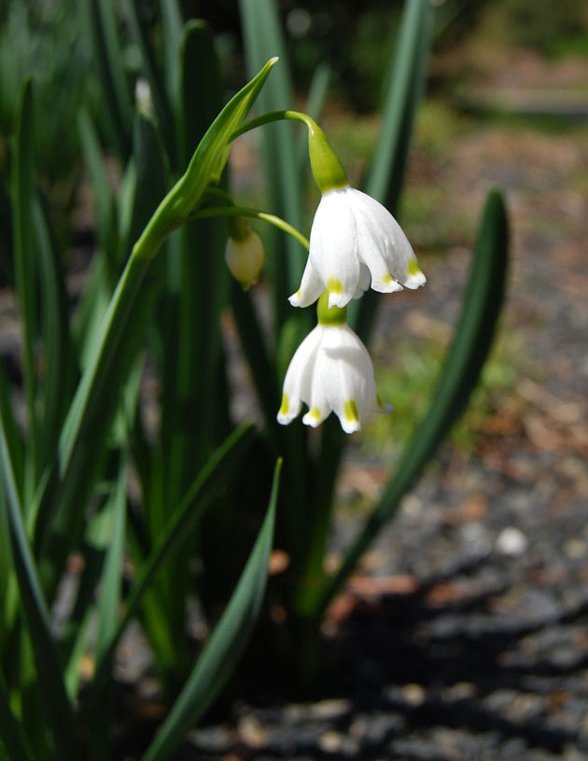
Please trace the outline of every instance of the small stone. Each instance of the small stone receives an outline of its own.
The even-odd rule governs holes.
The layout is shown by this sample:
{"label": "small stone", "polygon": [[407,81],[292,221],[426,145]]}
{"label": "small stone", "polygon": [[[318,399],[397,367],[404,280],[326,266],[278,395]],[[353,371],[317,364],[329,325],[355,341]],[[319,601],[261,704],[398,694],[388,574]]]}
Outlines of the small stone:
{"label": "small stone", "polygon": [[409,705],[417,707],[423,704],[426,696],[425,689],[420,684],[413,683],[407,684],[402,688],[403,697]]}
{"label": "small stone", "polygon": [[579,539],[573,538],[566,542],[564,546],[564,550],[567,556],[572,559],[578,559],[583,558],[586,554],[588,549],[585,541]]}
{"label": "small stone", "polygon": [[238,725],[238,730],[241,740],[248,746],[252,748],[262,748],[268,743],[268,734],[266,729],[256,717],[252,715],[246,715],[240,718]]}
{"label": "small stone", "polygon": [[528,546],[528,540],[525,534],[519,529],[515,527],[507,527],[501,531],[496,540],[495,545],[496,551],[501,554],[515,557],[523,554],[526,550]]}
{"label": "small stone", "polygon": [[339,733],[333,730],[329,730],[321,735],[318,742],[321,750],[327,753],[334,753],[340,751],[343,743],[343,738]]}

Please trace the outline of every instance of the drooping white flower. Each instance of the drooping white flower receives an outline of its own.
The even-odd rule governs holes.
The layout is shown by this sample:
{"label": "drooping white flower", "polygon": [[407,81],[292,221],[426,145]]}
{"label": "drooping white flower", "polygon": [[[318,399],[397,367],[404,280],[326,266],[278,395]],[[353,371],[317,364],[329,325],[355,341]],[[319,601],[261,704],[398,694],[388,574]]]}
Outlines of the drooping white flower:
{"label": "drooping white flower", "polygon": [[385,293],[402,290],[403,286],[412,289],[422,286],[426,281],[409,241],[398,223],[386,208],[365,193],[346,185],[324,191],[313,221],[310,238],[310,252],[299,290],[289,298],[293,306],[306,307],[315,301],[326,288],[329,294],[329,306],[344,307],[352,298],[356,298],[369,288]]}
{"label": "drooping white flower", "polygon": [[338,417],[345,432],[350,433],[359,430],[363,421],[378,408],[379,404],[375,385],[373,365],[367,349],[357,335],[345,323],[337,322],[333,324],[318,324],[304,340],[295,353],[288,368],[284,383],[282,402],[277,418],[281,424],[289,424],[299,413],[303,401],[309,408],[302,421],[307,425],[316,427],[333,411]]}

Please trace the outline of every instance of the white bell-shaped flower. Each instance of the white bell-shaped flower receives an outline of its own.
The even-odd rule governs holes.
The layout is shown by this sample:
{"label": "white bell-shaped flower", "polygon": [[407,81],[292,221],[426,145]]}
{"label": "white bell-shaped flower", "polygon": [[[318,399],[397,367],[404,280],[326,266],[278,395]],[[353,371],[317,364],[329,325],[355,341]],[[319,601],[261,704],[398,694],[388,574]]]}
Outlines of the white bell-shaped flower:
{"label": "white bell-shaped flower", "polygon": [[331,324],[318,324],[304,340],[295,353],[288,368],[284,384],[282,402],[277,418],[280,423],[288,424],[299,414],[302,401],[310,408],[303,418],[303,423],[316,428],[333,410],[338,417],[345,432],[350,433],[359,430],[363,421],[378,408],[379,404],[375,385],[373,364],[366,348],[357,335],[345,323],[338,322]]}
{"label": "white bell-shaped flower", "polygon": [[369,288],[385,293],[402,290],[403,286],[412,289],[422,286],[426,281],[409,241],[397,221],[384,206],[363,192],[346,185],[325,190],[315,215],[310,236],[310,252],[299,290],[289,298],[293,306],[305,307],[313,303],[326,288],[329,294],[329,306],[345,307],[352,298],[358,298]]}

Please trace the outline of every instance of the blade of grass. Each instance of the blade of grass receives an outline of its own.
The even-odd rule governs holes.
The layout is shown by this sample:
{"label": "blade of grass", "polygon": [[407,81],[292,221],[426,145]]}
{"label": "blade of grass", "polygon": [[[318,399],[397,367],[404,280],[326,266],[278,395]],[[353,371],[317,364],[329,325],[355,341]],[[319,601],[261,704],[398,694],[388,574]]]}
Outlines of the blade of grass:
{"label": "blade of grass", "polygon": [[389,484],[375,509],[346,552],[340,569],[331,578],[315,601],[315,615],[321,616],[329,603],[353,570],[360,556],[374,539],[384,524],[391,519],[401,499],[414,483],[464,409],[475,386],[491,346],[505,293],[508,258],[508,221],[503,199],[499,191],[491,191],[487,198],[477,238],[470,275],[457,328],[435,388],[431,396],[431,406],[403,453],[394,478]]}
{"label": "blade of grass", "polygon": [[223,688],[233,672],[242,654],[258,615],[266,588],[269,556],[272,546],[281,464],[279,459],[276,465],[267,513],[253,549],[233,594],[223,615],[215,627],[183,689],[151,745],[141,761],[162,761],[168,757],[182,740],[187,730],[199,720]]}

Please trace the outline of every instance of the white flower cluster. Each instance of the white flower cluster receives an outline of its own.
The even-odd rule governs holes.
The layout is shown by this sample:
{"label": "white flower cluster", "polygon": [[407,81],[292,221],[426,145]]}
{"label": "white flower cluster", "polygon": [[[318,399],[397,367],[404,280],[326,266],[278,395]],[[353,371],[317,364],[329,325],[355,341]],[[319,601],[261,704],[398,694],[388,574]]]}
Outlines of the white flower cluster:
{"label": "white flower cluster", "polygon": [[[308,260],[298,290],[288,299],[294,307],[307,307],[318,300],[318,325],[305,339],[293,356],[285,377],[282,403],[276,419],[282,424],[288,424],[299,414],[303,401],[308,407],[302,423],[316,428],[332,411],[337,415],[345,432],[350,433],[359,430],[363,421],[381,405],[377,395],[372,361],[362,341],[346,324],[345,308],[352,299],[361,297],[368,288],[385,293],[421,287],[426,281],[409,241],[398,223],[384,206],[366,194],[350,186],[343,168],[319,126],[307,115],[288,111],[291,117],[304,122],[308,128],[310,162],[313,175],[322,195],[311,229]],[[226,251],[226,261],[233,275],[247,288],[256,281],[263,265],[263,251],[260,239],[242,219],[234,216],[230,222],[230,237]]]}
{"label": "white flower cluster", "polygon": [[[358,298],[369,288],[386,293],[423,286],[426,281],[409,242],[397,221],[380,203],[358,190],[347,185],[324,191],[312,225],[309,256],[299,290],[289,298],[292,305],[304,307],[316,301],[325,291],[328,295],[327,309],[343,310],[352,298]],[[319,323],[303,342],[294,355],[285,378],[282,405],[276,419],[283,424],[291,422],[300,412],[301,403],[305,402],[309,409],[302,422],[315,428],[332,410],[339,418],[344,432],[351,433],[360,429],[361,422],[380,406],[375,385],[373,363],[361,339],[344,323],[344,311],[339,318],[322,320],[319,306]]]}

